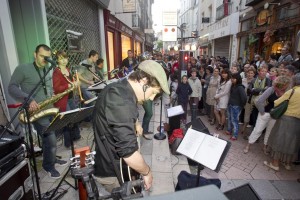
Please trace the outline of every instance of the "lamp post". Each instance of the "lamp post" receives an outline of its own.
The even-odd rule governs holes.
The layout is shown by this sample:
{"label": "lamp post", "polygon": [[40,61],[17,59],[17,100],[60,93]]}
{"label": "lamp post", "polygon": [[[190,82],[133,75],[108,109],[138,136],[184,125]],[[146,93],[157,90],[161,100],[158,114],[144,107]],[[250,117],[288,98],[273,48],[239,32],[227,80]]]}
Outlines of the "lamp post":
{"label": "lamp post", "polygon": [[177,27],[181,32],[181,50],[183,50],[183,33],[186,28],[187,24],[188,23],[183,23],[178,27],[177,25]]}

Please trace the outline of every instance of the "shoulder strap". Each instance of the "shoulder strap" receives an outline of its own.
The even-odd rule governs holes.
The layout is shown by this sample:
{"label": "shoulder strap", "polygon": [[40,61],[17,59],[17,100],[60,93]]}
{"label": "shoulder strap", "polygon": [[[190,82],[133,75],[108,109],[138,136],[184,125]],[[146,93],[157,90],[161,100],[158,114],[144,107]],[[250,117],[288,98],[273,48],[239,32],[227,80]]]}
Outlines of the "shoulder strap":
{"label": "shoulder strap", "polygon": [[295,89],[292,89],[292,91],[288,99],[289,101],[290,99],[294,93]]}

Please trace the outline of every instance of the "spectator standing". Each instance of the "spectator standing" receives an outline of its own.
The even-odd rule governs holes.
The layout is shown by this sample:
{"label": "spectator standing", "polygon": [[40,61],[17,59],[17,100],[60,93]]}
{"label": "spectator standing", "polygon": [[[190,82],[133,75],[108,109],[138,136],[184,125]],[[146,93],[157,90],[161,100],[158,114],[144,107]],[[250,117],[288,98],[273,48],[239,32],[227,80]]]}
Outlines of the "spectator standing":
{"label": "spectator standing", "polygon": [[195,68],[193,68],[191,72],[191,76],[188,80],[188,82],[193,91],[191,95],[190,94],[189,102],[190,108],[192,108],[192,104],[196,104],[196,108],[198,108],[198,104],[200,99],[201,99],[202,95],[202,86],[200,81],[196,75],[197,75],[197,69]]}
{"label": "spectator standing", "polygon": [[300,95],[300,72],[293,77],[294,87],[285,93],[278,99],[274,102],[274,106],[276,106],[291,96],[289,101],[287,110],[281,118],[276,120],[275,124],[271,132],[268,142],[268,146],[270,147],[272,160],[271,162],[264,161],[264,164],[275,171],[279,171],[279,162],[281,161],[284,165],[287,170],[291,170],[291,163],[296,159],[298,151],[300,147],[300,125],[299,127],[300,119],[300,107],[299,103]]}
{"label": "spectator standing", "polygon": [[220,73],[219,68],[215,68],[211,77],[209,81],[209,82],[206,94],[206,102],[210,109],[210,113],[209,118],[210,124],[213,125],[215,124],[216,118],[214,112],[215,102],[216,104],[214,97],[215,95],[220,82]]}
{"label": "spectator standing", "polygon": [[223,130],[224,128],[225,123],[226,119],[226,111],[228,104],[230,93],[231,86],[232,84],[230,80],[230,71],[227,69],[229,68],[226,68],[222,70],[221,75],[221,80],[215,95],[214,98],[216,102],[215,106],[215,110],[214,110],[216,118],[218,122],[218,126],[215,128],[218,130]]}
{"label": "spectator standing", "polygon": [[278,63],[286,62],[291,63],[293,61],[293,57],[291,55],[288,51],[288,48],[287,47],[283,47],[281,50],[281,55],[278,60]]}
{"label": "spectator standing", "polygon": [[[248,153],[251,144],[255,143],[256,141],[261,135],[264,129],[266,128],[266,132],[264,138],[264,151],[266,155],[267,153],[267,142],[270,135],[270,133],[274,125],[276,120],[272,119],[269,113],[274,106],[274,101],[284,94],[286,90],[289,86],[291,81],[290,78],[283,76],[279,76],[274,80],[273,85],[273,86],[268,88],[260,97],[257,102],[257,108],[259,112],[257,119],[257,121],[253,131],[252,132],[249,137],[248,143],[244,149],[244,153]],[[264,104],[265,101],[269,102],[268,103],[265,107]]]}
{"label": "spectator standing", "polygon": [[228,113],[228,122],[227,131],[225,132],[227,135],[231,135],[230,140],[235,141],[233,140],[237,140],[238,135],[239,131],[239,115],[242,109],[246,103],[247,99],[246,93],[243,85],[242,84],[242,79],[238,72],[232,75],[231,80],[232,84],[230,92],[230,98],[229,96],[227,115]]}
{"label": "spectator standing", "polygon": [[193,91],[188,82],[188,79],[186,75],[184,75],[183,77],[182,75],[182,80],[180,84],[179,84],[176,92],[178,96],[178,104],[182,106],[184,111],[184,115],[183,113],[181,117],[181,121],[184,125],[186,123],[187,111],[187,107],[189,99],[189,95],[191,95]]}

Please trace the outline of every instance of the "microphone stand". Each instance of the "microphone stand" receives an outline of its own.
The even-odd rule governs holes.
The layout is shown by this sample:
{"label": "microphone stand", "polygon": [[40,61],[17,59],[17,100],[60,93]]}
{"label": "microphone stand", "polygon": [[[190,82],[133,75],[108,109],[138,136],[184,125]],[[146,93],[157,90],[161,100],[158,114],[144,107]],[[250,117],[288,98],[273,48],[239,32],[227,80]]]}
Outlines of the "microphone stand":
{"label": "microphone stand", "polygon": [[163,127],[162,129],[162,108],[163,100],[163,96],[161,96],[161,101],[160,105],[161,103],[160,110],[160,130],[158,134],[157,132],[154,136],[154,138],[158,140],[162,140],[166,139],[166,135],[162,132]]}
{"label": "microphone stand", "polygon": [[30,117],[28,108],[29,106],[29,101],[32,96],[36,91],[39,86],[41,85],[42,81],[47,75],[47,74],[56,66],[51,63],[51,65],[44,75],[40,80],[30,92],[26,98],[24,100],[22,104],[18,109],[18,110],[13,116],[11,119],[6,125],[0,136],[0,140],[2,138],[4,134],[17,116],[18,116],[21,111],[24,110],[25,112],[27,121],[26,124],[28,126],[28,130],[30,146],[30,153],[32,157],[34,172],[35,174],[36,184],[38,192],[38,199],[41,200],[41,194],[39,182],[37,167],[36,160],[34,154],[34,148],[33,143],[32,130],[30,124],[30,120],[29,122]]}

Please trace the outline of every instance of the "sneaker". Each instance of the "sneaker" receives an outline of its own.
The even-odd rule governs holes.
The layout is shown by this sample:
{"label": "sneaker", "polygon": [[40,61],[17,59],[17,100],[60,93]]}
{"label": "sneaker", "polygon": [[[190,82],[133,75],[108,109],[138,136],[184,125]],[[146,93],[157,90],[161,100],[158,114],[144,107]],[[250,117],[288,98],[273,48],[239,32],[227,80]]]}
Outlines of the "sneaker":
{"label": "sneaker", "polygon": [[248,124],[248,125],[245,127],[250,128],[253,126]]}
{"label": "sneaker", "polygon": [[279,171],[279,166],[273,166],[272,162],[268,163],[267,161],[264,161],[264,165],[265,165],[270,168],[276,171]]}
{"label": "sneaker", "polygon": [[47,170],[43,169],[46,171],[50,178],[57,179],[59,179],[61,176],[59,172],[54,168],[50,170]]}
{"label": "sneaker", "polygon": [[69,163],[68,162],[64,160],[56,159],[55,164],[59,166],[65,166]]}

